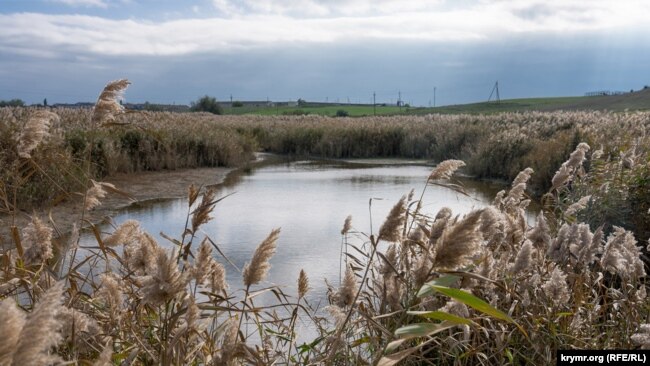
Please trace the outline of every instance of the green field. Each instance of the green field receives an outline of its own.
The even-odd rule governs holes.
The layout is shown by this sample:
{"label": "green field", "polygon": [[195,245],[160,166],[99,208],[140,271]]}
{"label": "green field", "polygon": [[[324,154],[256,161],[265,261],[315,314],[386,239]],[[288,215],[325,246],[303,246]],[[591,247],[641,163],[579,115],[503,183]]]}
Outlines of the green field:
{"label": "green field", "polygon": [[339,105],[333,104],[331,105],[317,105],[295,106],[263,107],[245,107],[224,108],[224,114],[241,115],[247,114],[266,115],[294,115],[305,114],[329,116],[335,116],[338,110],[345,110],[349,115],[353,117],[375,115],[391,115],[395,114],[406,113],[408,109],[404,107],[400,108],[395,106],[378,106],[373,110],[373,105],[347,105],[341,104]]}
{"label": "green field", "polygon": [[338,110],[346,111],[352,117],[379,115],[422,114],[438,113],[443,114],[456,114],[460,113],[479,114],[486,114],[507,112],[577,110],[605,110],[619,112],[627,110],[650,110],[650,89],[613,96],[594,96],[590,97],[582,96],[539,98],[505,99],[498,102],[485,102],[444,106],[432,108],[414,107],[378,106],[374,110],[372,105],[357,105],[336,104],[326,105],[316,104],[300,106],[260,107],[246,107],[224,108],[224,114],[241,115],[245,114],[268,115],[307,114],[330,116],[335,116]]}
{"label": "green field", "polygon": [[502,100],[498,103],[494,102],[486,102],[456,105],[445,106],[434,108],[420,108],[412,109],[407,113],[424,114],[432,113],[451,114],[459,113],[482,114],[523,111],[596,110],[605,110],[619,112],[627,110],[650,110],[650,89],[620,95],[606,96],[594,96],[535,98],[512,99]]}
{"label": "green field", "polygon": [[455,105],[444,106],[433,108],[415,108],[408,113],[421,114],[435,113],[448,114],[462,113],[477,114],[485,114],[506,112],[527,111],[537,110],[542,111],[551,111],[565,109],[578,109],[580,108],[570,107],[599,97],[555,97],[551,98],[529,98],[501,100],[499,103],[495,102],[485,102]]}

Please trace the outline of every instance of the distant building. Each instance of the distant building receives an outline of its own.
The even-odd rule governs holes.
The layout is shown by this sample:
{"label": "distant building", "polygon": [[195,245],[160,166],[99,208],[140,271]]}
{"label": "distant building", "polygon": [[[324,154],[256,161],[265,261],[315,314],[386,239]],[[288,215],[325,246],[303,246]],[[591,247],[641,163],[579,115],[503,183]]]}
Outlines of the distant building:
{"label": "distant building", "polygon": [[[253,107],[269,107],[274,106],[274,103],[269,101],[237,101],[229,102],[231,101],[226,101],[224,102],[218,102],[218,104],[225,108],[230,108]],[[235,107],[232,106],[235,105]]]}
{"label": "distant building", "polygon": [[287,101],[283,102],[269,102],[268,106],[271,107],[294,107],[298,106],[298,102],[296,101]]}
{"label": "distant building", "polygon": [[81,109],[92,108],[94,107],[94,103],[84,102],[79,102],[74,104],[66,103],[57,103],[50,106],[53,108],[64,108]]}
{"label": "distant building", "polygon": [[[605,90],[601,91],[594,91],[585,93],[585,96],[607,96],[622,95],[627,93],[628,92],[620,91],[614,91]],[[634,91],[629,91],[632,92]]]}
{"label": "distant building", "polygon": [[142,110],[157,111],[176,112],[178,113],[187,112],[191,109],[188,105],[166,104],[157,104],[145,102],[146,103],[128,103],[124,104],[124,107],[129,110]]}
{"label": "distant building", "polygon": [[[188,105],[164,104],[140,103],[126,103],[122,105],[128,110],[134,110],[138,111],[143,110],[159,111],[176,112],[187,112],[191,109]],[[53,108],[60,108],[83,109],[90,109],[94,107],[94,103],[86,102],[79,102],[74,104],[70,103],[57,103],[50,106]]]}

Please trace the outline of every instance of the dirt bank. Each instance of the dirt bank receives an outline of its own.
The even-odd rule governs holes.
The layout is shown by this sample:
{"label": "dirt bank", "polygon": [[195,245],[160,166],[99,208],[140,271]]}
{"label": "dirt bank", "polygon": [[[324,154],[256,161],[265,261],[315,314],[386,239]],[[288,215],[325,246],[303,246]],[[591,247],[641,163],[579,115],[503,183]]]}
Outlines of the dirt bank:
{"label": "dirt bank", "polygon": [[[133,174],[120,174],[103,180],[113,184],[119,189],[131,195],[134,200],[115,194],[110,194],[105,198],[101,200],[102,204],[85,216],[92,223],[98,223],[113,215],[119,210],[137,201],[143,201],[155,199],[176,198],[186,196],[188,187],[192,184],[206,186],[222,183],[232,168],[198,168],[167,171],[146,172]],[[55,227],[62,233],[68,232],[74,223],[79,222],[81,211],[82,197],[73,195],[69,200],[51,208],[40,210],[35,213],[45,220],[51,220]],[[0,245],[9,244],[8,230],[12,223],[12,218],[5,215],[0,215]],[[20,228],[24,227],[28,222],[30,213],[22,212],[16,218],[15,224]]]}

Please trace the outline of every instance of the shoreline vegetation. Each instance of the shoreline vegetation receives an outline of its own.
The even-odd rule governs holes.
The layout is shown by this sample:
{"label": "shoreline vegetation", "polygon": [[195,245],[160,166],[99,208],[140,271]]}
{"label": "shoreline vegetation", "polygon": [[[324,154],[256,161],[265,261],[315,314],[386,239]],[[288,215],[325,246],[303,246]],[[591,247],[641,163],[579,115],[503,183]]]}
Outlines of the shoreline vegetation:
{"label": "shoreline vegetation", "polygon": [[[217,117],[205,114],[126,113],[116,100],[130,83],[121,79],[107,84],[92,111],[0,109],[1,207],[12,219],[2,223],[10,234],[2,240],[0,274],[0,364],[56,364],[62,362],[90,365],[374,364],[383,366],[423,364],[553,364],[556,349],[650,348],[650,301],[647,296],[645,267],[649,198],[647,113],[570,112],[349,119],[316,117]],[[221,199],[215,190],[191,185],[187,191],[188,207],[183,233],[167,233],[164,246],[132,219],[104,234],[87,219],[111,195],[130,197],[122,188],[103,179],[114,174],[168,169],[244,165],[256,151],[334,158],[426,158],[438,163],[424,182],[397,202],[380,227],[369,233],[356,232],[352,216],[344,221],[341,233],[342,279],[328,286],[328,305],[324,310],[308,302],[309,270],[297,272],[293,291],[264,282],[282,230],[278,228],[262,239],[245,267],[236,269],[216,243],[200,231]],[[460,217],[443,207],[434,218],[421,214],[422,198],[430,184],[462,191],[453,178],[459,169],[479,177],[508,179],[512,185],[497,194],[492,204]],[[81,202],[68,239],[51,220],[33,214],[28,224],[17,226],[15,218],[24,209],[75,199]],[[545,205],[534,226],[528,225],[524,212],[534,194]],[[96,245],[80,248],[78,229],[87,225],[95,235]],[[298,342],[297,323],[302,321],[318,334],[312,341]],[[242,284],[225,283],[225,270],[242,273]],[[273,295],[273,303],[260,305],[259,296]]]}
{"label": "shoreline vegetation", "polygon": [[[466,173],[477,178],[512,180],[520,170],[530,165],[538,172],[528,188],[536,196],[550,189],[549,180],[556,168],[581,140],[596,144],[614,145],[607,141],[600,141],[599,137],[612,132],[614,138],[629,145],[648,122],[650,114],[643,112],[616,114],[604,112],[533,112],[492,115],[446,115],[334,118],[318,116],[219,116],[203,113],[129,112],[105,129],[97,131],[89,121],[91,110],[57,109],[58,118],[53,124],[46,144],[34,153],[33,160],[42,160],[44,167],[54,163],[58,170],[38,172],[37,177],[49,173],[58,178],[66,171],[76,173],[73,168],[90,150],[92,174],[97,179],[116,174],[201,167],[232,167],[245,165],[257,150],[277,154],[329,159],[391,158],[426,159],[434,163],[449,159],[461,159],[467,162]],[[14,152],[17,135],[22,126],[38,109],[17,107],[0,109],[0,137],[6,150],[0,161],[6,168],[17,157]],[[40,205],[55,194],[55,189],[46,185],[22,199]],[[45,179],[34,179],[36,185]]]}
{"label": "shoreline vegetation", "polygon": [[[26,212],[54,205],[66,200],[79,200],[79,193],[85,189],[85,169],[91,179],[98,181],[117,174],[204,167],[246,167],[256,151],[321,159],[377,159],[386,158],[425,159],[434,164],[449,159],[463,160],[466,164],[461,173],[480,179],[510,182],[525,168],[531,167],[535,172],[527,186],[527,194],[539,200],[552,186],[551,179],[560,165],[581,141],[600,150],[610,160],[624,156],[636,164],[621,172],[617,194],[608,190],[607,204],[590,221],[608,222],[635,231],[644,242],[650,235],[650,219],[634,213],[647,211],[650,207],[645,158],[646,129],[650,124],[650,112],[611,113],[603,112],[533,112],[486,115],[447,115],[335,118],[315,116],[220,116],[204,113],[130,112],[121,114],[101,129],[92,124],[91,110],[61,109],[48,131],[48,137],[20,168],[29,179],[19,186],[9,204],[15,199],[17,208]],[[25,123],[42,110],[23,108],[1,108],[0,113],[0,144],[4,147],[0,157],[0,173],[3,182],[11,182],[12,164],[18,161],[17,138]]]}

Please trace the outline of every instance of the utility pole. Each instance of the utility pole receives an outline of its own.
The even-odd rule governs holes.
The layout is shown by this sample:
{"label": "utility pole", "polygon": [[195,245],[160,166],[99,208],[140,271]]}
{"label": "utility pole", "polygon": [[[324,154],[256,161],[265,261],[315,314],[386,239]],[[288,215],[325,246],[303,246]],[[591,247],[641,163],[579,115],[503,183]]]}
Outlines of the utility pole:
{"label": "utility pole", "polygon": [[494,86],[488,99],[488,103],[490,102],[492,97],[496,90],[496,98],[495,100],[498,105],[500,102],[500,97],[499,92],[498,81],[496,81]]}
{"label": "utility pole", "polygon": [[376,115],[376,94],[377,93],[373,92],[373,115],[377,116]]}

